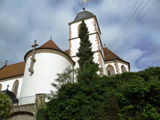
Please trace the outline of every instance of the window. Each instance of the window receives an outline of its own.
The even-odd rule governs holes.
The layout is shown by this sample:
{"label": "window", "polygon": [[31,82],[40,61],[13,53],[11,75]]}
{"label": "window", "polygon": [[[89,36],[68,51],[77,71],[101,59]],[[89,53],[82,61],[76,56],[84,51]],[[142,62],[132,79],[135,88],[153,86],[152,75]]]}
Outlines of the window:
{"label": "window", "polygon": [[122,64],[121,69],[122,73],[126,72],[127,70],[126,69]]}
{"label": "window", "polygon": [[111,76],[115,74],[113,66],[109,65],[107,67],[107,75],[110,76]]}
{"label": "window", "polygon": [[19,82],[20,81],[16,80],[13,85],[12,91],[16,96],[17,94],[19,84]]}
{"label": "window", "polygon": [[0,84],[0,92],[2,89],[2,84]]}

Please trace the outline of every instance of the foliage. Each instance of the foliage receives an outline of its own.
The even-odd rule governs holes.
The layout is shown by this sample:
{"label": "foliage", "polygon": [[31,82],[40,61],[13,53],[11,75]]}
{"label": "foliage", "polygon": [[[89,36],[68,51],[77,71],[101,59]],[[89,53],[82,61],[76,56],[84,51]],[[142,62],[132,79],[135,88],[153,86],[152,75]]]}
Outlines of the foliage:
{"label": "foliage", "polygon": [[[104,76],[98,76],[95,72],[93,75],[92,80],[88,79],[89,80],[83,80],[79,82],[75,83],[69,83],[63,84],[57,93],[57,98],[52,99],[51,101],[47,103],[47,108],[45,114],[48,120],[82,120],[80,119],[89,120],[118,120],[116,119],[125,120],[129,120],[127,119],[134,120],[160,120],[160,107],[159,109],[160,103],[160,67],[150,68],[136,73],[128,72],[110,77]],[[91,74],[93,71],[85,71],[82,76],[86,74]]]}
{"label": "foliage", "polygon": [[79,62],[79,67],[78,71],[77,80],[79,82],[85,81],[85,82],[93,80],[94,77],[98,75],[95,73],[99,70],[98,68],[98,64],[93,61],[93,58],[94,52],[92,52],[92,45],[89,39],[88,30],[88,29],[83,19],[82,22],[80,25],[79,33],[79,37],[81,41],[80,42],[80,46],[78,50],[77,56],[79,57],[78,64]]}
{"label": "foliage", "polygon": [[0,92],[0,118],[8,118],[10,115],[10,110],[11,110],[13,105],[11,100],[7,95]]}
{"label": "foliage", "polygon": [[80,26],[79,35],[80,41],[81,39],[80,44],[80,46],[78,50],[77,57],[78,55],[79,59],[78,61],[80,70],[83,70],[89,67],[90,65],[95,66],[98,68],[98,64],[94,63],[93,60],[93,56],[94,52],[92,52],[92,45],[89,39],[88,30],[88,29],[83,19],[82,22]]}
{"label": "foliage", "polygon": [[116,119],[123,120],[159,120],[160,118],[160,67],[150,68],[136,73],[132,72],[127,72],[119,75],[115,75],[111,77],[97,75],[98,68],[98,64],[93,62],[93,58],[92,45],[89,40],[88,29],[82,19],[82,23],[80,27],[79,36],[81,40],[77,55],[79,58],[78,62],[79,66],[77,78],[77,82],[69,82],[67,77],[63,77],[70,74],[69,70],[61,74],[58,74],[58,78],[56,80],[59,84],[52,83],[53,86],[57,88],[57,92],[53,94],[53,92],[50,94],[52,99],[47,103],[47,107],[45,110],[45,116],[47,120],[118,120]]}
{"label": "foliage", "polygon": [[73,76],[75,70],[71,69],[71,67],[69,66],[62,72],[64,73],[60,73],[56,75],[58,76],[53,83],[51,83],[52,86],[58,90],[56,91],[52,91],[52,89],[50,94],[46,94],[48,95],[46,97],[50,100],[56,98],[57,98],[57,92],[59,92],[60,87],[65,84],[70,83],[74,83],[74,80],[72,76]]}
{"label": "foliage", "polygon": [[[119,92],[119,97],[118,101],[120,109],[119,114],[120,118],[133,119],[139,119],[137,120],[146,119],[152,119],[156,120],[160,119],[160,107],[159,109],[160,103],[160,68],[158,67],[154,68],[152,67],[150,68],[145,70],[137,73],[123,73],[125,74],[115,76],[115,79],[120,79],[121,81],[117,89]],[[126,79],[121,79],[123,77]]]}

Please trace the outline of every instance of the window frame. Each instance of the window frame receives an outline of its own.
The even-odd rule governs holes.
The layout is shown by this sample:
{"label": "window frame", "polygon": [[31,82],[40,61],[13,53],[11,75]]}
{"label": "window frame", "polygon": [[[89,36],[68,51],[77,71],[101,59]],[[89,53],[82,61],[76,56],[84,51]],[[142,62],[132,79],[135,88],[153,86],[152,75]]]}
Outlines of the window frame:
{"label": "window frame", "polygon": [[[121,73],[127,72],[127,70],[124,66],[123,64],[121,67]],[[124,71],[123,72],[123,70],[124,70]]]}
{"label": "window frame", "polygon": [[107,76],[111,76],[115,75],[115,71],[113,66],[112,65],[108,65],[106,68]]}
{"label": "window frame", "polygon": [[17,96],[19,84],[19,82],[20,81],[16,80],[13,85],[12,90],[13,93]]}

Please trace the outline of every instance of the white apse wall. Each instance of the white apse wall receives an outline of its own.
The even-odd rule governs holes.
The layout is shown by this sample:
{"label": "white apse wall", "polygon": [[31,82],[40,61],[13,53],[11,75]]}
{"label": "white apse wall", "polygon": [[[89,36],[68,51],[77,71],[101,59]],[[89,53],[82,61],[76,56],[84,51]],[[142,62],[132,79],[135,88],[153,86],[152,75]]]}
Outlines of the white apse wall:
{"label": "white apse wall", "polygon": [[23,84],[22,85],[21,97],[25,97],[30,96],[41,93],[50,93],[50,90],[55,90],[55,88],[51,86],[51,83],[55,81],[53,80],[57,78],[57,73],[62,73],[65,69],[66,68],[70,65],[72,66],[72,64],[64,57],[58,54],[50,53],[37,53],[35,56],[36,61],[33,66],[34,74],[30,75],[32,74],[28,71],[28,69],[30,66],[31,59],[30,61],[31,56],[27,59],[25,68]]}

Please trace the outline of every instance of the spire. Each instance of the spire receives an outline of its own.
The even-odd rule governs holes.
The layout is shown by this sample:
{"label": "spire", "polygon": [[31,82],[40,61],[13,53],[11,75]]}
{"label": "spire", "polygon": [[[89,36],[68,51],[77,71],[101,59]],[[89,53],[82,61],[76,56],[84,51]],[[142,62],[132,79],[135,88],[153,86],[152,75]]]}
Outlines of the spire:
{"label": "spire", "polygon": [[50,40],[52,40],[52,36],[50,36]]}
{"label": "spire", "polygon": [[7,66],[8,59],[7,61],[6,59],[5,66]]}

